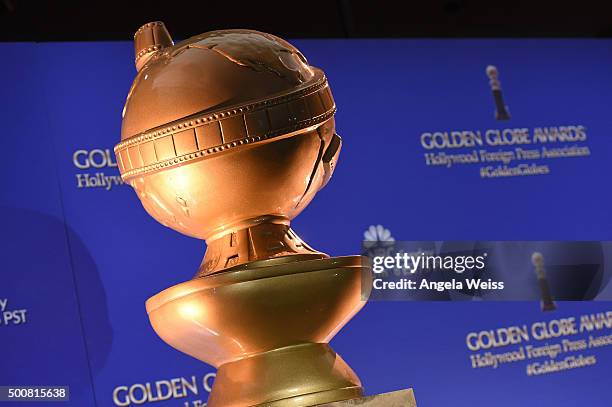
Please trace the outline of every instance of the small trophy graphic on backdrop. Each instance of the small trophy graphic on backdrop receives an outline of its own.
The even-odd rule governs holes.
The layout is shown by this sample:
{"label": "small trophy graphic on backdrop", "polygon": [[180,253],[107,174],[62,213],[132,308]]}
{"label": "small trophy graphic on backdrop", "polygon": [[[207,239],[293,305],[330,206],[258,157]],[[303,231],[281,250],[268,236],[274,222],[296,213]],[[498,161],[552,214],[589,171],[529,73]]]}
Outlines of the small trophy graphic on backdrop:
{"label": "small trophy graphic on backdrop", "polygon": [[496,67],[492,65],[488,65],[486,69],[486,73],[489,78],[489,82],[493,95],[496,108],[495,116],[496,120],[508,120],[511,118],[508,107],[505,104],[503,98],[500,82],[498,78],[498,71]]}
{"label": "small trophy graphic on backdrop", "polygon": [[544,259],[543,255],[539,252],[534,252],[532,255],[532,262],[535,267],[535,271],[538,281],[540,287],[542,302],[541,306],[543,311],[551,311],[556,309],[556,306],[553,300],[548,283],[544,264]]}

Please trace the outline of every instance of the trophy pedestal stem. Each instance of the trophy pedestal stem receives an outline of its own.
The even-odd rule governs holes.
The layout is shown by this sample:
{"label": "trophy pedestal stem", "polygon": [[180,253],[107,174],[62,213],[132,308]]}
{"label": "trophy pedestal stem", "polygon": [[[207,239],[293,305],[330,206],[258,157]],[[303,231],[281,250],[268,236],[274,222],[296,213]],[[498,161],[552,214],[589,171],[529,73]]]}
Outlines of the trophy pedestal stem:
{"label": "trophy pedestal stem", "polygon": [[213,391],[209,398],[208,405],[212,407],[243,406],[261,405],[278,407],[301,406],[308,406],[360,397],[362,393],[360,381],[347,364],[325,343],[306,343],[273,350],[221,365],[218,370]]}
{"label": "trophy pedestal stem", "polygon": [[213,237],[207,238],[207,248],[206,253],[196,277],[203,277],[243,266],[251,267],[255,261],[267,260],[277,258],[284,258],[288,261],[329,258],[329,256],[312,248],[305,242],[290,228],[288,219],[271,216],[261,217],[261,218],[245,220],[227,228],[226,233],[218,234]]}

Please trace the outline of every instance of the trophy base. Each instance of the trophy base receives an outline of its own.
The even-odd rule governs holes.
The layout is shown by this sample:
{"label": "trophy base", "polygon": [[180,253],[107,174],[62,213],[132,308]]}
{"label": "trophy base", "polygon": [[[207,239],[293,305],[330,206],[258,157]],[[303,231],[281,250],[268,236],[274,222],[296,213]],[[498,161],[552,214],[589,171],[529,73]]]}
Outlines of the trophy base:
{"label": "trophy base", "polygon": [[321,404],[315,407],[348,407],[352,406],[369,407],[416,407],[416,401],[412,389],[406,389],[388,393],[384,393],[376,395],[357,398],[343,401]]}
{"label": "trophy base", "polygon": [[277,349],[225,364],[219,367],[212,392],[208,402],[208,406],[247,406],[296,407],[311,406],[334,401],[358,398],[363,394],[359,379],[346,363],[325,343],[307,343]]}
{"label": "trophy base", "polygon": [[371,273],[367,259],[361,256],[352,256],[318,259],[303,259],[299,254],[247,263],[222,272],[191,280],[165,290],[147,301],[147,310],[153,327],[163,340],[180,351],[217,367],[217,374],[208,402],[208,407],[237,407],[248,406],[303,407],[362,397],[362,388],[358,377],[328,343],[338,330],[363,306],[371,288]]}

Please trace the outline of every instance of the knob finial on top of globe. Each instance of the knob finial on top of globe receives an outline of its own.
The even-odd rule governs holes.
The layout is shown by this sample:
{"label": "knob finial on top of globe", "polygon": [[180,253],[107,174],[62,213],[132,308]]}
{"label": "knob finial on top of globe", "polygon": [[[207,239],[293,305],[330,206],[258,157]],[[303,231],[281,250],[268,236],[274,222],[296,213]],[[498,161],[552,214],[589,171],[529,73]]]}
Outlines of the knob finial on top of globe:
{"label": "knob finial on top of globe", "polygon": [[187,235],[207,240],[208,250],[198,274],[205,275],[252,261],[298,254],[301,259],[327,257],[303,242],[289,227],[289,222],[303,210],[332,175],[341,146],[341,138],[335,133],[334,116],[336,109],[326,77],[320,69],[309,65],[304,56],[288,42],[269,34],[250,30],[229,30],[213,31],[192,37],[175,45],[162,22],[153,22],[140,27],[135,37],[137,75],[128,94],[123,113],[121,142],[114,148],[122,178],[134,188],[147,212],[161,223]]}

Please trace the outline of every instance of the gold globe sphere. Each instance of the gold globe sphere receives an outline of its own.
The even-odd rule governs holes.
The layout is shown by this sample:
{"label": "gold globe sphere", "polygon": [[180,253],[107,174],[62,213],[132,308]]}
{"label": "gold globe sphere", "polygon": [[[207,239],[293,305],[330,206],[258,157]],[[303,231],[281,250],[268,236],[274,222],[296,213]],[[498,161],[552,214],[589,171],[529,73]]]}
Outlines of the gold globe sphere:
{"label": "gold globe sphere", "polygon": [[[147,212],[161,223],[186,235],[207,240],[209,251],[200,272],[206,274],[250,261],[293,254],[321,257],[325,256],[309,247],[289,228],[289,222],[303,210],[331,177],[341,146],[341,139],[335,132],[333,116],[336,109],[325,75],[320,69],[310,66],[302,54],[286,41],[269,34],[248,30],[223,30],[197,35],[174,46],[163,24],[158,22],[145,25],[136,34],[136,63],[138,73],[129,92],[123,113],[122,140],[115,149],[122,178],[134,188]],[[231,249],[236,241],[246,239],[259,252]]]}

